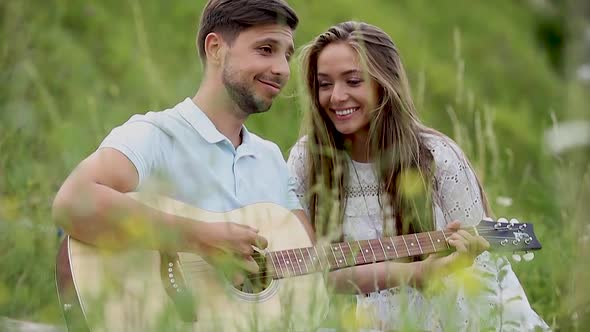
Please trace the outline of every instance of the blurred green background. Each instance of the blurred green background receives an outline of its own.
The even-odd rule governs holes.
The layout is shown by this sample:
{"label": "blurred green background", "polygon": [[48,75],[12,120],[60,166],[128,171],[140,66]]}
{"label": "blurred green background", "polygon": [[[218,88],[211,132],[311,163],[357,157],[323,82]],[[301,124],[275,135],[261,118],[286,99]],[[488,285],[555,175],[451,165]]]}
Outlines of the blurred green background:
{"label": "blurred green background", "polygon": [[[466,152],[482,178],[496,215],[534,223],[536,232],[544,247],[531,262],[512,263],[535,310],[554,328],[566,331],[583,328],[589,314],[588,286],[583,284],[589,270],[583,264],[584,234],[590,235],[586,223],[589,177],[587,147],[557,155],[551,154],[544,139],[544,132],[563,120],[584,120],[589,85],[578,79],[574,71],[583,60],[583,36],[584,16],[576,8],[584,1],[361,0],[290,0],[302,20],[295,37],[298,48],[332,24],[349,19],[362,20],[379,26],[389,33],[401,51],[419,112],[424,122],[456,139]],[[171,107],[183,98],[194,95],[200,81],[201,69],[194,41],[204,1],[120,1],[33,0],[0,2],[0,316],[62,324],[54,280],[54,260],[58,239],[49,213],[52,199],[64,179],[80,160],[92,152],[113,127],[122,123],[133,114]],[[302,111],[297,95],[298,63],[293,61],[293,80],[270,112],[249,119],[248,129],[278,143],[286,155],[297,138]]]}

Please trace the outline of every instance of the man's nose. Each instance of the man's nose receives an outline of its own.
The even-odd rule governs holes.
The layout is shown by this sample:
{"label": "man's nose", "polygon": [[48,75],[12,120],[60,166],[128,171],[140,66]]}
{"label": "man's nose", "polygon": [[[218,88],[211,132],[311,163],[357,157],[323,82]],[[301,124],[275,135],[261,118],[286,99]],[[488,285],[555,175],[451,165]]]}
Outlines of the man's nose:
{"label": "man's nose", "polygon": [[288,78],[290,74],[290,68],[289,63],[287,59],[283,57],[277,57],[276,61],[274,61],[271,71],[273,74],[284,78]]}

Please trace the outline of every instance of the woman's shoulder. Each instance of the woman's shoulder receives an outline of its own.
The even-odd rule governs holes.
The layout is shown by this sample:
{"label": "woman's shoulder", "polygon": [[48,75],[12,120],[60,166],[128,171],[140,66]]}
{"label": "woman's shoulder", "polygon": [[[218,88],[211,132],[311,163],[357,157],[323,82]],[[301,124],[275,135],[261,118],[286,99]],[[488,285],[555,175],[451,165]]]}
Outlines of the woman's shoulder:
{"label": "woman's shoulder", "polygon": [[294,145],[294,146],[298,146],[304,148],[308,140],[308,136],[306,134],[298,139]]}
{"label": "woman's shoulder", "polygon": [[305,168],[306,155],[307,147],[307,136],[303,136],[298,139],[295,143],[289,150],[287,163],[289,167],[293,170],[300,171]]}
{"label": "woman's shoulder", "polygon": [[456,169],[463,170],[468,163],[465,154],[458,144],[454,140],[442,133],[432,130],[422,134],[425,146],[427,147],[432,155],[436,168],[439,171],[443,170]]}
{"label": "woman's shoulder", "polygon": [[289,150],[289,155],[292,156],[299,156],[304,155],[307,149],[307,135],[300,137]]}
{"label": "woman's shoulder", "polygon": [[443,133],[432,129],[427,130],[421,133],[421,137],[423,138],[424,142],[429,149],[442,148],[441,150],[445,150],[450,148],[453,149],[459,149],[458,144],[454,140]]}

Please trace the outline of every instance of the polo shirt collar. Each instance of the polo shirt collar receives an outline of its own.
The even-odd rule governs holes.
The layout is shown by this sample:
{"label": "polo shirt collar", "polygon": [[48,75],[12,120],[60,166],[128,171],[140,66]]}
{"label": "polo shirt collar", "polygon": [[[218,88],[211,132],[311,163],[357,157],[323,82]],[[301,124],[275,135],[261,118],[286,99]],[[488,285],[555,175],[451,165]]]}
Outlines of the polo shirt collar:
{"label": "polo shirt collar", "polygon": [[[202,110],[194,103],[192,99],[187,97],[183,102],[184,106],[180,108],[180,114],[208,143],[215,144],[225,140],[229,141],[226,136],[219,132],[218,130],[212,122]],[[238,148],[238,149],[242,155],[249,155],[256,156],[256,151],[251,135],[243,124],[241,132],[242,136],[242,143]]]}
{"label": "polo shirt collar", "polygon": [[252,139],[252,137],[250,133],[245,126],[242,126],[241,134],[242,136],[242,142],[240,146],[238,147],[239,153],[243,156],[252,156],[256,157],[257,153],[256,146]]}

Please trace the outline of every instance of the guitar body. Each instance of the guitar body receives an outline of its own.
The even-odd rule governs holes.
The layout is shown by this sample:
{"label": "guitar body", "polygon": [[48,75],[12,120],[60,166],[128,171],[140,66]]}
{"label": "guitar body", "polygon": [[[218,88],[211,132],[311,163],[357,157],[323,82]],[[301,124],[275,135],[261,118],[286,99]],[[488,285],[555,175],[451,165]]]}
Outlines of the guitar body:
{"label": "guitar body", "polygon": [[[327,312],[328,304],[328,295],[322,273],[313,273],[289,278],[273,279],[264,290],[252,293],[238,290],[220,273],[195,253],[178,253],[174,255],[164,255],[157,251],[143,250],[110,251],[91,246],[67,237],[63,242],[57,257],[56,278],[60,300],[69,330],[108,331],[250,331],[309,330],[318,324]],[[268,251],[282,250],[313,246],[299,219],[286,209],[272,203],[259,203],[225,213],[215,213],[199,209],[171,199],[162,197],[146,199],[136,194],[129,194],[147,205],[165,212],[207,222],[220,222],[229,221],[254,227],[269,241]]]}

